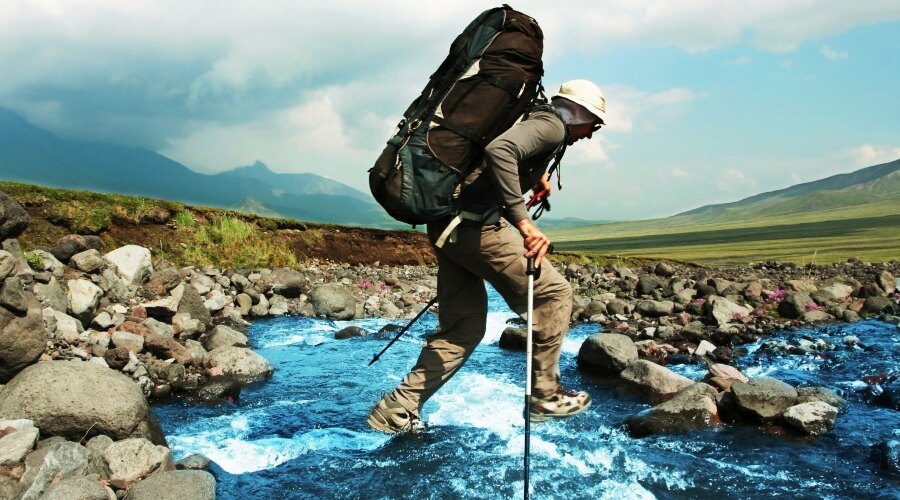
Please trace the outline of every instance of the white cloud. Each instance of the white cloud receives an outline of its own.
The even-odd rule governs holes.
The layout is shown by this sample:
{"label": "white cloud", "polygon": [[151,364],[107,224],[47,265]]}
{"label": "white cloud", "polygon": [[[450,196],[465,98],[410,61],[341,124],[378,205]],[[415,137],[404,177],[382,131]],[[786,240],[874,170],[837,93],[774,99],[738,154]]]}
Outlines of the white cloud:
{"label": "white cloud", "polygon": [[745,55],[726,62],[726,64],[737,65],[744,65],[748,64],[752,61],[752,57],[748,55]]}
{"label": "white cloud", "polygon": [[671,175],[676,178],[681,178],[688,177],[689,173],[686,171],[680,168],[671,168]]}
{"label": "white cloud", "polygon": [[827,58],[832,60],[841,59],[848,59],[848,51],[839,51],[834,49],[829,46],[825,45],[820,49],[820,53]]}
{"label": "white cloud", "polygon": [[715,181],[715,185],[720,191],[728,193],[735,193],[733,192],[743,193],[756,186],[756,182],[754,178],[749,177],[741,171],[731,168],[727,168],[719,174]]}
{"label": "white cloud", "polygon": [[889,146],[866,144],[835,154],[836,158],[842,159],[846,158],[852,166],[862,168],[892,161],[900,159],[900,147],[894,146]]}

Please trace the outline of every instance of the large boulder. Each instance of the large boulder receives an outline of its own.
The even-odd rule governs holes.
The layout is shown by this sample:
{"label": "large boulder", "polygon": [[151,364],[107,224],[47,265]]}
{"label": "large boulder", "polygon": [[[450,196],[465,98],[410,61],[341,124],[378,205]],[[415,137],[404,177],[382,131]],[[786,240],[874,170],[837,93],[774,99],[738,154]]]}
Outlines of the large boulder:
{"label": "large boulder", "polygon": [[21,205],[15,200],[4,193],[0,192],[0,240],[16,238],[27,228],[30,223],[30,217]]}
{"label": "large boulder", "polygon": [[787,294],[778,307],[778,311],[781,316],[788,318],[800,318],[806,312],[816,309],[817,305],[813,300],[808,293],[802,292]]}
{"label": "large boulder", "polygon": [[652,404],[657,404],[669,400],[679,391],[693,384],[691,380],[664,367],[647,360],[638,360],[628,365],[620,375],[631,387],[639,392]]}
{"label": "large boulder", "polygon": [[579,350],[577,361],[579,366],[602,376],[617,375],[631,363],[638,360],[638,353],[637,348],[633,341],[625,335],[611,333],[593,334],[585,340]]}
{"label": "large boulder", "polygon": [[18,314],[25,313],[31,307],[38,307],[39,305],[35,300],[32,292],[26,288],[26,282],[20,277],[9,277],[0,284],[0,305],[12,312]]}
{"label": "large boulder", "polygon": [[313,307],[317,315],[324,316],[331,319],[340,320],[350,320],[354,319],[356,312],[356,298],[344,286],[336,283],[331,283],[316,287],[309,293],[309,302]]}
{"label": "large boulder", "polygon": [[[22,462],[27,454],[35,448],[39,435],[39,431],[35,426],[22,423],[17,430],[9,434],[3,435],[0,439],[0,467],[4,467],[13,465]],[[4,430],[4,426],[0,424],[0,431]]]}
{"label": "large boulder", "polygon": [[67,311],[69,307],[67,295],[66,291],[55,278],[51,278],[47,283],[34,283],[33,290],[36,297],[40,300],[46,300],[48,305],[57,311]]}
{"label": "large boulder", "polygon": [[125,375],[97,364],[78,361],[53,361],[35,364],[22,371],[0,391],[0,419],[31,419],[44,435],[61,436],[75,441],[102,433],[116,440],[134,437],[144,437],[157,444],[165,445],[165,438],[139,386]]}
{"label": "large boulder", "polygon": [[652,317],[656,318],[671,315],[674,311],[674,302],[667,300],[661,301],[645,300],[637,303],[636,310],[644,316]]}
{"label": "large boulder", "polygon": [[90,249],[76,254],[72,256],[69,262],[70,266],[83,272],[88,273],[92,273],[102,269],[106,262],[97,249]]}
{"label": "large boulder", "polygon": [[783,414],[785,421],[793,427],[798,429],[807,434],[815,436],[823,434],[835,425],[837,414],[837,409],[829,404],[819,401],[815,401],[800,404],[789,407]]}
{"label": "large boulder", "polygon": [[710,366],[709,371],[704,381],[717,388],[724,391],[728,391],[735,382],[749,382],[749,379],[737,369],[729,365],[717,363]]}
{"label": "large boulder", "polygon": [[116,496],[113,492],[97,480],[89,477],[73,477],[59,481],[48,489],[41,500],[108,500]]}
{"label": "large boulder", "polygon": [[231,346],[246,347],[250,344],[247,336],[225,325],[220,325],[215,327],[208,336],[204,345],[205,349],[209,351],[224,346]]}
{"label": "large boulder", "polygon": [[223,374],[232,377],[244,383],[248,383],[269,378],[274,371],[272,365],[263,357],[250,349],[232,346],[223,346],[208,352],[209,364],[220,368]]}
{"label": "large boulder", "polygon": [[[503,349],[518,351],[526,351],[527,347],[527,333],[526,329],[514,327],[511,326],[504,329],[499,340],[499,347]],[[335,335],[335,339],[339,338],[338,335],[343,335],[346,330],[357,327],[350,326],[342,330]]]}
{"label": "large boulder", "polygon": [[695,383],[677,392],[670,400],[627,420],[626,424],[631,434],[636,437],[641,437],[649,435],[682,433],[720,423],[716,402],[717,390],[706,383]]}
{"label": "large boulder", "polygon": [[216,496],[215,490],[216,484],[214,477],[206,471],[190,470],[163,472],[152,476],[132,486],[128,493],[128,500],[215,500]]}
{"label": "large boulder", "polygon": [[779,380],[769,377],[763,377],[746,383],[736,382],[732,385],[731,389],[734,394],[738,408],[746,415],[757,421],[772,422],[783,414],[786,409],[794,405],[798,397],[797,391],[791,386]]}
{"label": "large boulder", "polygon": [[174,289],[171,295],[178,300],[177,314],[186,314],[203,324],[203,330],[210,326],[212,322],[211,314],[204,304],[204,299],[193,285],[189,284],[181,284]]}
{"label": "large boulder", "polygon": [[129,285],[133,287],[138,287],[149,277],[153,270],[150,250],[146,248],[136,245],[127,245],[107,253],[104,257],[115,268],[118,275]]}
{"label": "large boulder", "polygon": [[16,259],[14,255],[9,252],[5,250],[0,250],[0,281],[12,274],[16,267]]}
{"label": "large boulder", "polygon": [[897,309],[890,298],[883,296],[873,296],[866,299],[862,310],[873,313],[883,313],[881,312],[894,313]]}

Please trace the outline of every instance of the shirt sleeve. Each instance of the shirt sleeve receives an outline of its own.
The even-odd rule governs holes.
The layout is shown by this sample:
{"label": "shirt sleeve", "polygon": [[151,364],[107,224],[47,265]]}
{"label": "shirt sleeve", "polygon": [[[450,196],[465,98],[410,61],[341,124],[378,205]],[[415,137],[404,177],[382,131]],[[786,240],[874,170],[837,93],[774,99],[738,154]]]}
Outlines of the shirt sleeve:
{"label": "shirt sleeve", "polygon": [[519,177],[519,164],[524,160],[542,154],[550,154],[565,140],[565,129],[563,123],[555,114],[548,112],[539,112],[516,124],[487,145],[485,149],[485,159],[488,171],[507,210],[507,216],[513,224],[529,217],[528,216]]}

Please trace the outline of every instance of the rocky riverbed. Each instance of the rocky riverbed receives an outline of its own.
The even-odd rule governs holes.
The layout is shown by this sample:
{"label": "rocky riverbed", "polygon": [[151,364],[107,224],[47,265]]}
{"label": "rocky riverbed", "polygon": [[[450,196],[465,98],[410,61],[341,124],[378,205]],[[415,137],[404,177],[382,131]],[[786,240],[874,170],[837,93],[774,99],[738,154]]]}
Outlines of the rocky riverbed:
{"label": "rocky riverbed", "polygon": [[[137,244],[107,250],[97,236],[68,235],[49,248],[23,250],[16,239],[29,225],[29,216],[16,201],[0,193],[0,385],[0,441],[0,498],[122,498],[163,498],[176,492],[180,498],[214,498],[215,482],[199,456],[175,465],[147,400],[181,397],[208,404],[236,400],[243,384],[264,380],[272,374],[272,364],[248,347],[247,328],[254,318],[283,315],[317,316],[340,320],[377,316],[401,320],[415,315],[435,294],[435,268],[420,266],[369,266],[307,261],[296,269],[230,269],[177,267]],[[735,346],[761,338],[774,330],[826,321],[854,321],[869,315],[897,323],[899,263],[871,264],[854,260],[838,265],[801,267],[771,262],[740,269],[715,269],[660,262],[637,268],[557,263],[576,291],[572,322],[594,321],[634,350],[615,375],[620,377],[630,367],[650,373],[663,365],[701,357],[711,364],[710,388],[683,386],[659,399],[667,399],[686,387],[694,396],[688,404],[701,407],[722,390],[748,402],[753,396],[738,396],[759,386],[726,370]],[[585,370],[602,363],[596,353],[586,355]],[[357,330],[338,333],[343,337],[373,333]],[[515,345],[517,333],[513,328],[504,342]],[[634,428],[639,435],[651,426],[637,422]],[[828,429],[813,425],[811,435]]]}

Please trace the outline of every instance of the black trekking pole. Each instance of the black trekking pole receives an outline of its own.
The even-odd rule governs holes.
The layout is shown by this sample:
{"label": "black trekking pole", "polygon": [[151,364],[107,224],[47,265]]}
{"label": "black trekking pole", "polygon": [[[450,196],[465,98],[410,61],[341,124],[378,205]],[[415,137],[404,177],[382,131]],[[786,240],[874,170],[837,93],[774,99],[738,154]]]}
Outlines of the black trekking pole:
{"label": "black trekking pole", "polygon": [[532,384],[531,380],[532,364],[533,309],[534,291],[534,280],[537,273],[535,266],[535,258],[532,257],[527,259],[527,267],[526,274],[528,278],[527,312],[526,319],[527,326],[526,345],[526,376],[525,409],[524,413],[525,423],[524,481],[524,496],[525,500],[529,499],[529,468],[530,446],[530,419],[531,397]]}
{"label": "black trekking pole", "polygon": [[373,358],[369,363],[368,366],[370,366],[376,362],[384,352],[390,348],[423,314],[437,302],[438,298],[436,295],[398,334],[378,353]]}

